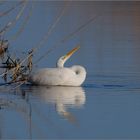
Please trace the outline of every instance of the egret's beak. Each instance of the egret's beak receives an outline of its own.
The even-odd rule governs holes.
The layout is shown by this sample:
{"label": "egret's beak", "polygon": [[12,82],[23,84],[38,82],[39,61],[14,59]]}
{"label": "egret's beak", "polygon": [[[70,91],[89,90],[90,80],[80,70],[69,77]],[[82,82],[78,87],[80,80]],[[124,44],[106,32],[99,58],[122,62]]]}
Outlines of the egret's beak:
{"label": "egret's beak", "polygon": [[64,59],[66,59],[72,56],[72,54],[76,52],[80,47],[81,46],[78,46],[76,47],[70,51],[66,54]]}

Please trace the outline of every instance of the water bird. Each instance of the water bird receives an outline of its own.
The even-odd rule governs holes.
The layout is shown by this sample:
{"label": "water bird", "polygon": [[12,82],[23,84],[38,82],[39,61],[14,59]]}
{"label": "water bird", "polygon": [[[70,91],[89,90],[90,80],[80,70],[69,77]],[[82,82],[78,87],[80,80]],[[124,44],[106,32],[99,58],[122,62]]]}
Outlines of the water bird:
{"label": "water bird", "polygon": [[73,53],[77,51],[80,47],[78,46],[73,49],[65,55],[60,57],[57,62],[56,67],[57,68],[44,68],[40,69],[34,73],[30,74],[28,79],[28,83],[29,82],[36,85],[47,85],[64,86],[79,86],[85,81],[86,75],[86,69],[82,66],[78,65],[74,65],[71,67],[64,67],[65,62],[71,57]]}

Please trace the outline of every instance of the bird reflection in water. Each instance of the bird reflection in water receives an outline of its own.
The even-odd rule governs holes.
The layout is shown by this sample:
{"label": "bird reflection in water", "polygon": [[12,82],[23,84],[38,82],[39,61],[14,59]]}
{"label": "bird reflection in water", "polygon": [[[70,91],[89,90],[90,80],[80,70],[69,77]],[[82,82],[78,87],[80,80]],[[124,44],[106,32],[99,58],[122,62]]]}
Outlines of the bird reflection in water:
{"label": "bird reflection in water", "polygon": [[[51,117],[45,116],[49,114],[44,114],[44,112],[42,109],[38,108],[42,101],[48,104],[55,105],[55,109],[58,114],[63,118],[69,122],[72,123],[77,124],[77,120],[76,118],[70,109],[71,108],[78,108],[82,107],[85,103],[86,99],[85,92],[82,87],[73,87],[53,86],[31,86],[23,85],[25,86],[21,86],[18,90],[17,93],[7,93],[3,94],[0,99],[1,103],[0,106],[0,110],[4,110],[2,111],[5,112],[5,110],[13,110],[22,115],[25,120],[22,120],[27,122],[28,126],[28,135],[31,140],[33,135],[34,137],[34,130],[39,136],[43,136],[46,137],[46,133],[47,132],[43,133],[44,129],[44,127],[38,129],[38,125],[34,120],[33,118],[38,117],[40,118],[39,121],[47,123],[48,125],[51,124],[51,125],[54,129],[58,127],[53,121]],[[11,126],[7,126],[9,127],[5,127],[5,133],[9,130],[7,129],[12,127]],[[59,134],[62,133],[60,128],[56,130],[58,131],[55,131]],[[0,131],[1,134],[3,132],[1,131]],[[36,100],[34,103],[34,99]],[[5,124],[2,125],[5,126]],[[2,129],[1,126],[0,129]]]}
{"label": "bird reflection in water", "polygon": [[50,103],[55,105],[55,108],[59,115],[60,115],[66,119],[71,122],[75,122],[76,120],[76,119],[72,113],[68,111],[68,108],[78,108],[82,107],[85,103],[86,99],[85,92],[82,87],[76,87],[58,86],[31,86],[30,89],[31,94],[34,96],[39,96],[37,97],[43,100],[47,103]]}

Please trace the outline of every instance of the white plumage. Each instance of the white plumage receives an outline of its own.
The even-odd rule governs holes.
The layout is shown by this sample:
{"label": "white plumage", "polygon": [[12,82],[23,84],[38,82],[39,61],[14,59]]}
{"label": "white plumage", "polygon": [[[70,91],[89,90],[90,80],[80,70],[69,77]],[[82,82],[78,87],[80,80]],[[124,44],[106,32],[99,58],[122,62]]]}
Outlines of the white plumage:
{"label": "white plumage", "polygon": [[52,85],[75,86],[80,86],[84,81],[86,77],[86,71],[84,67],[77,65],[75,65],[71,67],[63,67],[66,61],[75,51],[79,49],[79,47],[77,47],[75,48],[64,56],[60,57],[58,61],[57,62],[57,67],[55,68],[43,68],[34,73],[29,76],[29,82],[30,82],[37,85]]}

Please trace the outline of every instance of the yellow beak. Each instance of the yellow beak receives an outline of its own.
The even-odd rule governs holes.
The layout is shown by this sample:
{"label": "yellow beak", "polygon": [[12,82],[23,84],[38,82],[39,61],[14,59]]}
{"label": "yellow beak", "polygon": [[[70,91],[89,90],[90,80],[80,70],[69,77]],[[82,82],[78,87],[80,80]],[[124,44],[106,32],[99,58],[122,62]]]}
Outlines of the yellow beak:
{"label": "yellow beak", "polygon": [[65,55],[65,59],[71,57],[73,53],[77,51],[80,47],[81,46],[78,46],[76,47],[70,51]]}

